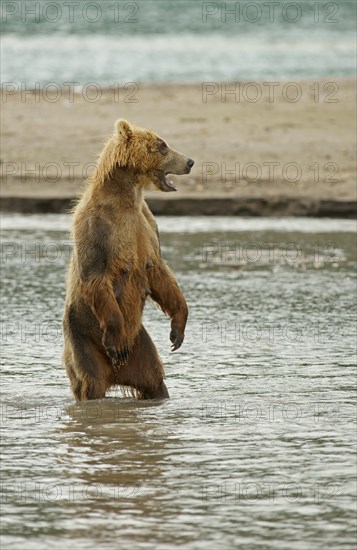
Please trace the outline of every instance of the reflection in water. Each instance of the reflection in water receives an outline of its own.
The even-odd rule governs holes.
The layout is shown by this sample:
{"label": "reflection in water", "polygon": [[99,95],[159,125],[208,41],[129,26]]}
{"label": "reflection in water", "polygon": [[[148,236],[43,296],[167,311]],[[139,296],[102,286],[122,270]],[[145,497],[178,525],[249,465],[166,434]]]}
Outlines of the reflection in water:
{"label": "reflection in water", "polygon": [[277,548],[325,550],[354,547],[354,457],[351,442],[356,435],[352,388],[354,383],[355,322],[352,299],[355,294],[355,238],[353,222],[324,220],[214,219],[163,220],[162,248],[169,264],[174,268],[191,308],[185,344],[177,354],[170,354],[169,324],[153,306],[145,309],[145,322],[165,362],[170,401],[132,401],[114,391],[104,400],[74,405],[61,360],[62,346],[61,321],[64,299],[65,272],[70,250],[68,233],[57,227],[67,227],[67,217],[4,216],[2,357],[3,363],[2,548],[37,550],[142,548],[164,550],[181,547],[196,550]]}
{"label": "reflection in water", "polygon": [[[148,409],[159,409],[163,405],[159,402],[140,403],[130,400],[109,398],[91,403],[77,404],[68,408],[69,420],[61,427],[60,439],[67,448],[67,452],[58,458],[59,467],[65,471],[78,472],[76,482],[70,483],[65,490],[73,496],[73,501],[63,500],[64,513],[73,514],[73,503],[77,501],[76,517],[89,522],[93,514],[98,520],[98,525],[92,534],[98,545],[106,538],[102,536],[109,517],[115,518],[115,529],[118,537],[125,532],[128,539],[137,540],[137,524],[147,522],[153,512],[151,502],[165,497],[165,461],[169,453],[167,447],[172,437],[168,428],[159,424],[160,411],[155,411],[159,420],[148,424],[144,417]],[[168,518],[172,515],[172,511],[162,509],[159,514]],[[82,536],[86,534],[87,527],[83,528]],[[114,539],[111,524],[111,533],[109,538]],[[149,531],[147,537],[143,536],[143,540],[151,536]],[[128,514],[133,515],[130,521]],[[78,534],[78,526],[74,529]]]}

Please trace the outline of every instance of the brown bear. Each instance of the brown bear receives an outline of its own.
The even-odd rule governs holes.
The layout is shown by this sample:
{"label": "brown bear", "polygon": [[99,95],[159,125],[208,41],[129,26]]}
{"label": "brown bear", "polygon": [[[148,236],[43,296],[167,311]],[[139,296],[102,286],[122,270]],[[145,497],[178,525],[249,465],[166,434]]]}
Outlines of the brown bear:
{"label": "brown bear", "polygon": [[69,269],[63,326],[64,334],[64,362],[76,401],[103,398],[109,388],[118,385],[124,389],[129,388],[132,396],[145,399],[170,397],[164,382],[164,369],[156,348],[142,323],[143,308],[148,296],[171,318],[171,333],[172,351],[177,350],[183,342],[188,310],[185,299],[172,273],[162,258],[156,221],[143,198],[144,190],[152,184],[161,191],[176,191],[167,174],[188,174],[195,162],[171,148],[155,133],[132,125],[124,120],[117,120],[113,133],[100,155],[93,175],[75,209],[72,233],[74,248]]}

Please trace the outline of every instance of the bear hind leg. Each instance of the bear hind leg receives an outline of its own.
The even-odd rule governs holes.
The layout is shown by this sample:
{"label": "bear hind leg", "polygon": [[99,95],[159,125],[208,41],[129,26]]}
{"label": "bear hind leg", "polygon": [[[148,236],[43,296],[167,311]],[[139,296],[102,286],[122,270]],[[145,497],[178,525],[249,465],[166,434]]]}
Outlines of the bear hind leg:
{"label": "bear hind leg", "polygon": [[106,392],[112,384],[110,379],[111,375],[111,369],[106,358],[100,353],[91,342],[78,338],[71,337],[70,354],[67,349],[64,355],[64,363],[70,380],[72,391],[77,402],[85,400],[101,399],[105,397]]}
{"label": "bear hind leg", "polygon": [[88,400],[101,399],[105,397],[107,386],[103,381],[98,381],[98,379],[94,379],[86,376],[82,382],[81,389],[81,396],[80,400]]}
{"label": "bear hind leg", "polygon": [[162,363],[155,346],[145,328],[142,325],[129,357],[128,363],[121,367],[117,379],[117,383],[121,386],[127,387],[128,386],[132,388],[132,393],[140,399],[150,399],[169,398],[169,394],[164,379],[164,369]]}
{"label": "bear hind leg", "polygon": [[82,387],[82,382],[79,377],[78,377],[74,368],[73,361],[73,356],[69,342],[65,342],[65,348],[63,356],[63,362],[69,379],[72,392],[77,402],[81,401]]}

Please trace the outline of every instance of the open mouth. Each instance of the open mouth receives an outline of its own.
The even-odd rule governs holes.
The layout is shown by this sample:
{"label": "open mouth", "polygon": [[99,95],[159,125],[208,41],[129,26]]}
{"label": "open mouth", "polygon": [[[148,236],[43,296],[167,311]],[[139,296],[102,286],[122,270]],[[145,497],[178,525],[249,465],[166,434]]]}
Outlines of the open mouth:
{"label": "open mouth", "polygon": [[168,178],[166,173],[165,173],[162,180],[160,182],[160,186],[161,190],[166,192],[177,191],[177,189],[171,180]]}

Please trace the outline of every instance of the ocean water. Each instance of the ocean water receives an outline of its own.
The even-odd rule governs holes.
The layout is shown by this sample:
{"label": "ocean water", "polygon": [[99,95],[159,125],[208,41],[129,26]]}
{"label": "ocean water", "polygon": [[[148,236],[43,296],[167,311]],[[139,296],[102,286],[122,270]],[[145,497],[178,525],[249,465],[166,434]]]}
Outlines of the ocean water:
{"label": "ocean water", "polygon": [[65,293],[65,275],[71,250],[69,231],[70,218],[65,215],[2,215],[2,317],[1,321],[2,355],[2,492],[2,550],[93,550],[171,550],[180,548],[191,550],[351,550],[355,548],[355,467],[356,417],[355,413],[356,289],[356,226],[352,220],[204,217],[158,218],[164,257],[172,267],[189,303],[190,313],[185,342],[178,352],[170,354],[169,321],[151,303],[145,307],[145,323],[164,361],[171,400],[134,401],[114,391],[105,399],[75,405],[61,360],[62,347],[61,322]]}
{"label": "ocean water", "polygon": [[92,81],[101,85],[122,84],[129,82],[180,82],[274,80],[314,77],[353,76],[356,66],[356,2],[347,0],[333,2],[317,1],[277,2],[249,1],[231,2],[203,2],[195,0],[138,0],[131,2],[104,0],[93,2],[82,0],[75,2],[22,0],[2,3],[2,82],[11,82],[33,87],[51,82],[85,84]]}

